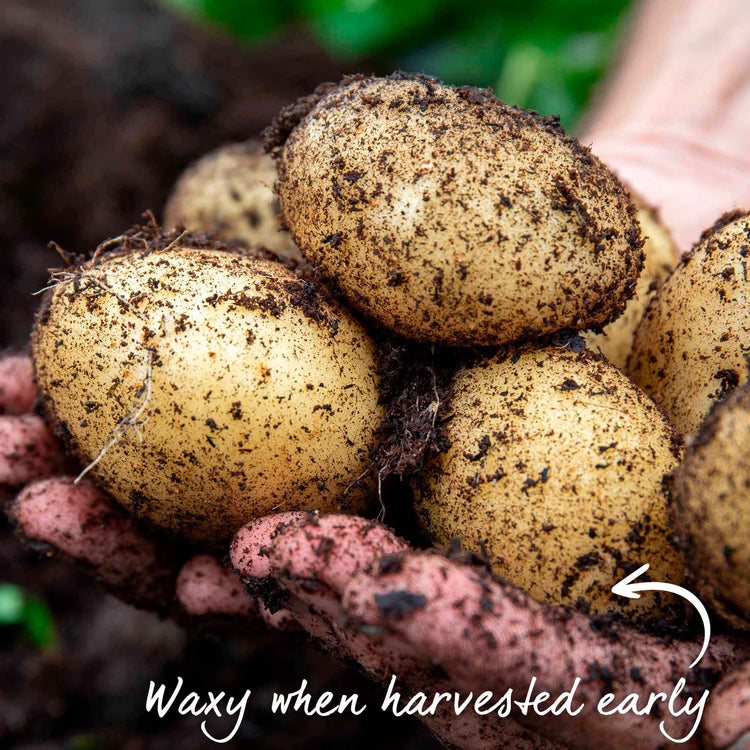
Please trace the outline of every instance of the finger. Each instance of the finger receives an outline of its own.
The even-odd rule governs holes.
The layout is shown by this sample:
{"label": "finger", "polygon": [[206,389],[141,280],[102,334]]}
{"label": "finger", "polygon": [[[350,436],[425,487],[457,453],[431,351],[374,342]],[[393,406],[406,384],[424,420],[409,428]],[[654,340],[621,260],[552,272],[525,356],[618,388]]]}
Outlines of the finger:
{"label": "finger", "polygon": [[224,567],[212,555],[197,555],[189,560],[181,569],[176,582],[176,593],[178,601],[187,614],[198,619],[222,617],[246,619],[253,619],[257,614],[257,607],[254,601],[246,592],[239,578],[233,569]]}
{"label": "finger", "polygon": [[[449,691],[448,683],[437,678],[424,663],[377,639],[373,631],[353,630],[342,620],[339,599],[341,593],[355,574],[368,574],[395,565],[408,546],[382,525],[362,518],[341,515],[311,516],[300,514],[280,521],[274,517],[260,519],[246,526],[238,536],[233,551],[233,561],[242,571],[264,576],[276,575],[290,596],[286,604],[294,609],[296,621],[326,650],[342,658],[356,661],[365,672],[380,682],[395,674],[403,677],[402,684],[409,695],[423,689],[429,695]],[[448,704],[436,706],[435,715],[423,717],[433,730],[444,738],[465,748],[509,747],[522,748],[560,748],[559,744],[544,739],[513,721],[491,723],[476,716],[456,716]],[[259,560],[246,552],[254,549]]]}
{"label": "finger", "polygon": [[297,617],[287,609],[282,609],[272,612],[261,602],[257,602],[259,613],[264,622],[271,628],[284,631],[298,631],[305,628],[300,623]]}
{"label": "finger", "polygon": [[0,359],[0,412],[12,414],[21,414],[29,412],[33,408],[36,398],[36,389],[34,384],[32,364],[30,358],[23,356],[8,356]]}
{"label": "finger", "polygon": [[[434,667],[396,648],[388,640],[329,621],[323,627],[320,616],[313,632],[308,623],[301,621],[307,630],[314,633],[317,641],[326,650],[348,661],[355,661],[367,675],[379,682],[389,684],[393,675],[397,677],[394,690],[402,696],[397,709],[402,710],[410,700],[420,700],[419,692],[425,696],[423,707],[429,709],[436,695],[454,694],[456,688]],[[419,717],[441,738],[465,750],[484,750],[503,747],[519,750],[563,750],[564,746],[557,742],[543,737],[509,718],[499,721],[480,716],[471,711],[458,714],[452,701],[443,698],[435,703],[430,712]]]}
{"label": "finger", "polygon": [[282,629],[299,629],[295,622],[294,613],[287,611],[286,606],[289,602],[290,596],[273,577],[265,551],[265,547],[278,529],[305,515],[298,512],[290,512],[267,516],[239,530],[232,542],[230,558],[237,574],[251,597],[258,602],[261,617],[272,627]]}
{"label": "finger", "polygon": [[40,418],[33,415],[0,416],[0,486],[18,487],[35,479],[50,476],[60,471],[63,464],[63,457],[59,445]]}
{"label": "finger", "polygon": [[256,602],[260,616],[269,627],[281,630],[298,630],[302,628],[295,614],[282,606],[290,597],[277,586],[271,575],[267,558],[258,551],[266,543],[276,527],[289,523],[305,514],[300,512],[287,512],[265,517],[273,520],[266,533],[252,533],[245,527],[238,532],[231,545],[231,558],[236,573],[246,589],[259,590],[265,589],[264,596],[258,597],[255,593],[249,594]]}
{"label": "finger", "polygon": [[102,492],[89,483],[73,484],[70,479],[57,477],[36,482],[24,489],[12,504],[9,513],[21,534],[27,541],[51,554],[62,553],[86,568],[106,587],[121,598],[138,606],[166,611],[173,605],[175,581],[179,570],[178,557],[167,543],[149,537],[131,523],[124,511],[111,503]]}
{"label": "finger", "polygon": [[[293,597],[326,612],[335,619],[339,613],[338,596],[353,575],[370,569],[375,562],[406,550],[407,545],[381,524],[357,516],[300,514],[278,521],[274,515],[263,518],[246,525],[236,537],[232,552],[233,563],[241,575],[257,578],[270,576],[283,583],[284,590]],[[259,587],[258,596],[268,599],[268,591]]]}
{"label": "finger", "polygon": [[716,748],[750,748],[750,660],[721,681],[714,690],[705,717],[704,732],[710,746]]}
{"label": "finger", "polygon": [[[444,708],[434,717],[423,717],[423,721],[441,738],[463,750],[487,750],[491,748],[511,748],[515,750],[566,750],[566,746],[555,741],[544,737],[511,719],[493,721],[463,714],[458,716],[449,709]],[[449,686],[446,691],[454,690]]]}
{"label": "finger", "polygon": [[[576,701],[585,705],[576,718],[561,714],[551,722],[532,714],[515,718],[545,734],[554,731],[556,740],[583,747],[601,744],[606,738],[627,742],[629,747],[658,747],[666,741],[654,716],[619,715],[601,716],[596,710],[600,696],[614,690],[623,699],[629,692],[645,697],[652,692],[667,692],[682,675],[700,695],[706,668],[723,671],[739,658],[732,645],[718,640],[695,672],[688,669],[700,646],[694,643],[665,643],[654,637],[612,625],[597,633],[595,623],[578,613],[542,605],[510,585],[498,583],[482,573],[434,554],[413,552],[404,557],[401,570],[392,569],[376,577],[359,576],[351,580],[341,603],[349,614],[367,624],[387,627],[425,661],[439,664],[454,682],[469,689],[491,690],[498,696],[510,688],[524,696],[533,675],[537,680],[536,690],[556,696],[571,689],[577,677],[581,679]],[[678,718],[668,717],[665,728],[674,738],[687,735],[695,719],[685,714]]]}
{"label": "finger", "polygon": [[213,624],[218,620],[239,620],[249,624],[259,618],[272,628],[282,630],[299,630],[300,626],[287,610],[282,610],[272,615],[264,606],[248,594],[240,578],[233,569],[222,566],[216,558],[210,555],[197,555],[184,564],[176,580],[176,596],[182,610],[189,618]]}
{"label": "finger", "polygon": [[275,534],[280,531],[287,525],[292,524],[297,520],[303,518],[306,514],[299,512],[287,512],[262,517],[244,526],[236,535],[231,546],[231,558],[233,566],[240,576],[252,578],[267,578],[271,574],[268,557],[261,551],[269,545]]}
{"label": "finger", "polygon": [[[381,525],[365,519],[337,514],[322,516],[299,513],[263,517],[248,524],[238,533],[232,546],[231,558],[236,570],[248,584],[251,592],[269,605],[270,610],[283,606],[302,626],[328,650],[344,648],[349,652],[356,652],[358,662],[376,679],[386,678],[390,664],[382,662],[370,638],[341,628],[340,594],[356,572],[369,570],[379,561],[401,553],[407,548],[406,544]],[[387,661],[392,662],[397,656],[392,653]]]}

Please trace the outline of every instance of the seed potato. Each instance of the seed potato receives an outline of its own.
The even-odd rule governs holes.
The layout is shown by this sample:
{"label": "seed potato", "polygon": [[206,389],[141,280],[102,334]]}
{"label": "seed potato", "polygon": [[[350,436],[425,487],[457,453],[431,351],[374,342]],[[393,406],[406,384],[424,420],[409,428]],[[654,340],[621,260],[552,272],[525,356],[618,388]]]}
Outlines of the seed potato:
{"label": "seed potato", "polygon": [[610,595],[611,587],[634,568],[648,561],[653,579],[681,583],[685,567],[671,539],[662,477],[676,466],[681,452],[670,425],[652,402],[617,369],[581,346],[581,339],[574,339],[568,347],[550,346],[500,354],[459,371],[454,382],[446,428],[451,448],[429,461],[422,476],[415,481],[416,506],[419,519],[433,541],[443,546],[460,537],[465,548],[486,553],[495,572],[547,603],[576,605],[595,613],[622,611],[634,619],[653,618],[675,603],[673,598],[656,593],[631,601]]}
{"label": "seed potato", "polygon": [[232,241],[240,240],[249,247],[264,246],[283,258],[301,260],[301,255],[288,232],[282,229],[279,219],[280,209],[273,188],[277,175],[276,166],[272,158],[264,153],[256,141],[226,145],[208,154],[190,166],[177,181],[165,207],[164,224],[167,228],[182,227],[192,231],[206,233],[221,240]]}
{"label": "seed potato", "polygon": [[750,452],[750,385],[744,384],[725,400],[714,407],[686,451],[684,461],[671,478],[669,486],[672,503],[671,507],[679,542],[684,552],[686,563],[703,599],[732,624],[741,629],[750,627]]}
{"label": "seed potato", "polygon": [[189,237],[174,245],[176,234],[149,240],[149,250],[138,251],[137,235],[130,240],[133,249],[88,263],[75,278],[62,277],[38,319],[33,337],[33,359],[47,414],[84,466],[96,461],[90,474],[133,514],[189,540],[208,544],[224,540],[249,519],[271,512],[302,509],[364,511],[370,489],[357,479],[367,471],[384,411],[379,402],[376,347],[365,329],[344,309],[280,264],[204,247],[189,247]]}
{"label": "seed potato", "polygon": [[679,262],[680,256],[668,230],[661,224],[655,211],[636,198],[637,218],[645,241],[644,248],[645,261],[643,271],[638,280],[634,297],[628,301],[624,311],[617,320],[607,326],[599,333],[588,332],[583,335],[589,348],[602,354],[609,361],[621,370],[625,369],[628,357],[632,349],[636,329],[650,301],[656,294],[658,289]]}
{"label": "seed potato", "polygon": [[267,146],[279,156],[278,192],[286,223],[305,257],[336,282],[353,306],[395,333],[410,338],[453,345],[486,345],[533,337],[570,326],[580,329],[606,324],[618,316],[633,293],[643,261],[640,233],[631,201],[616,177],[586,148],[565,134],[558,122],[500,103],[488,91],[450,87],[423,76],[397,75],[386,78],[350,77],[285,110],[267,133]]}
{"label": "seed potato", "polygon": [[711,230],[707,231],[662,287],[650,304],[637,330],[632,351],[626,370],[629,376],[655,400],[680,432],[687,434],[695,431],[714,403],[747,378],[745,358],[750,352],[750,284],[747,273],[750,262],[750,215],[734,213],[723,216]]}

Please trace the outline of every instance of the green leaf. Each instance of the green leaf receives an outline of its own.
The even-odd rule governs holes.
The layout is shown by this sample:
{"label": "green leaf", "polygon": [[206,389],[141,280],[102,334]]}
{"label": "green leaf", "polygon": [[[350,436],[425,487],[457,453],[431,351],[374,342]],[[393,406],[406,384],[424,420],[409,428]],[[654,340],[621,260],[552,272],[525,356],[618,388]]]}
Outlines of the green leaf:
{"label": "green leaf", "polygon": [[199,17],[204,13],[204,4],[203,0],[161,0],[162,4],[177,11],[177,12],[188,16]]}
{"label": "green leaf", "polygon": [[494,17],[486,22],[458,30],[443,38],[433,39],[398,57],[397,62],[401,69],[429,74],[453,85],[474,85],[481,86],[494,85],[505,50],[500,24],[496,23]]}
{"label": "green leaf", "polygon": [[334,4],[312,4],[318,12],[310,15],[311,25],[321,43],[335,54],[351,56],[372,54],[397,45],[412,45],[440,17],[443,7],[448,4],[443,0],[341,0]]}
{"label": "green leaf", "polygon": [[51,612],[45,603],[34,597],[27,597],[23,611],[23,625],[27,634],[38,647],[44,650],[54,650],[57,646],[57,633]]}
{"label": "green leaf", "polygon": [[19,624],[22,620],[25,596],[23,591],[17,585],[6,583],[0,585],[0,625],[10,625]]}
{"label": "green leaf", "polygon": [[42,649],[54,649],[57,645],[57,634],[52,615],[46,604],[39,599],[30,595],[17,585],[3,582],[0,586],[0,625],[13,625],[22,629],[26,636],[30,638],[35,645]]}
{"label": "green leaf", "polygon": [[199,21],[202,19],[211,25],[219,27],[225,31],[250,42],[263,41],[271,37],[283,27],[296,20],[298,0],[277,0],[271,3],[260,0],[160,0],[163,4]]}
{"label": "green leaf", "polygon": [[527,108],[531,99],[531,95],[541,76],[545,62],[545,52],[534,44],[522,43],[512,46],[506,55],[502,70],[496,85],[496,95],[504,102]]}
{"label": "green leaf", "polygon": [[576,116],[580,113],[580,104],[567,89],[564,79],[550,77],[539,81],[526,107],[533,109],[546,116],[553,115],[558,115],[563,125],[569,130],[574,124]]}
{"label": "green leaf", "polygon": [[91,734],[80,734],[69,738],[66,744],[66,750],[96,750],[100,746],[97,737]]}
{"label": "green leaf", "polygon": [[502,99],[549,114],[559,114],[568,127],[574,122],[609,64],[625,10],[631,5],[631,0],[562,0],[552,3],[542,0],[464,0],[461,4],[444,0],[277,0],[273,3],[256,0],[160,0],[166,4],[251,41],[263,41],[296,24],[305,26],[331,54],[345,58],[376,56],[381,64],[431,74],[451,84],[493,85]]}

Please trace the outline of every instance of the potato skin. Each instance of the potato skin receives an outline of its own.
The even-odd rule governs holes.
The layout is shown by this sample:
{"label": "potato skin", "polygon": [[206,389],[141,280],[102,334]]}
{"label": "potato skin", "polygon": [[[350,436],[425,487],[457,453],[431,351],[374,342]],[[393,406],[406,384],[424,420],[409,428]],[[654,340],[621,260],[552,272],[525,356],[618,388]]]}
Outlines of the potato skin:
{"label": "potato skin", "polygon": [[645,241],[644,246],[645,261],[643,270],[637,282],[635,296],[628,301],[624,311],[616,320],[605,327],[600,333],[588,332],[582,334],[589,348],[600,353],[609,361],[621,370],[625,369],[629,355],[632,349],[636,330],[649,303],[665,280],[680,261],[680,255],[669,232],[661,223],[655,211],[638,198],[634,198],[637,211],[637,218]]}
{"label": "potato skin", "polygon": [[747,276],[750,250],[750,215],[737,213],[724,215],[700,240],[670,276],[650,304],[637,330],[626,372],[663,409],[678,431],[688,435],[697,429],[715,401],[748,378],[745,358],[750,351],[750,283]]}
{"label": "potato skin", "polygon": [[652,579],[681,583],[685,568],[671,539],[662,477],[677,465],[680,453],[672,428],[653,403],[618,370],[586,349],[549,346],[497,355],[456,374],[446,430],[452,447],[432,460],[415,484],[418,517],[432,539],[443,546],[458,536],[466,548],[487,554],[494,571],[545,603],[576,605],[595,613],[621,611],[636,621],[662,615],[675,599],[656,593],[630,601],[610,595],[610,588],[635,566],[648,562]]}
{"label": "potato skin", "polygon": [[266,143],[279,154],[278,195],[289,230],[307,259],[338,284],[352,305],[390,330],[404,337],[452,345],[487,345],[534,337],[567,327],[586,328],[604,324],[617,317],[634,291],[643,260],[640,233],[628,195],[615,176],[592,154],[564,132],[556,121],[500,103],[486,91],[470,88],[456,89],[422,76],[395,75],[387,78],[351,77],[281,114]]}
{"label": "potato skin", "polygon": [[675,528],[691,577],[703,599],[736,628],[747,629],[750,625],[750,452],[750,384],[745,384],[715,406],[686,450],[682,465],[674,471],[668,485]]}
{"label": "potato skin", "polygon": [[164,224],[166,228],[182,227],[192,231],[206,233],[221,240],[232,241],[240,240],[250,247],[263,246],[283,258],[301,260],[301,255],[288,232],[283,229],[279,221],[280,209],[273,188],[277,175],[276,165],[271,157],[263,152],[258,141],[225,145],[209,153],[188,167],[175,184],[164,210]]}
{"label": "potato skin", "polygon": [[123,429],[91,473],[112,496],[137,516],[193,542],[209,544],[223,541],[250,519],[277,510],[363,511],[370,487],[364,481],[345,491],[367,470],[384,410],[379,404],[376,348],[366,329],[344,309],[315,290],[310,282],[277,263],[227,252],[178,246],[163,250],[114,256],[84,268],[81,279],[57,286],[39,317],[33,337],[33,358],[47,413],[83,465],[93,461],[122,421],[143,406],[136,428]]}

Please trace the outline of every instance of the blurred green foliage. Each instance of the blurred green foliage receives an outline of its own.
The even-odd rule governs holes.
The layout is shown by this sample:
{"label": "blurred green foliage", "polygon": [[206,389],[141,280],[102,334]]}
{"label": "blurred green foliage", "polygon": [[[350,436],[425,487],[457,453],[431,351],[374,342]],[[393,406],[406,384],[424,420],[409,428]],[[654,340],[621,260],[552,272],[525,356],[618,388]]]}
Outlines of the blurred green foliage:
{"label": "blurred green foliage", "polygon": [[0,626],[13,626],[20,630],[25,636],[41,649],[48,650],[54,649],[57,644],[57,632],[50,611],[44,602],[26,592],[17,585],[9,583],[0,583]]}
{"label": "blurred green foliage", "polygon": [[559,114],[565,125],[572,126],[608,65],[615,50],[622,17],[630,2],[626,0],[529,0],[465,0],[461,3],[445,0],[278,0],[269,3],[258,0],[163,0],[170,5],[253,43],[264,42],[293,25],[306,27],[329,53],[352,60],[368,59],[386,67],[432,74],[451,84],[492,85],[500,99],[548,114]]}
{"label": "blurred green foliage", "polygon": [[79,734],[68,739],[66,743],[66,750],[96,750],[101,746],[98,738],[92,734]]}

